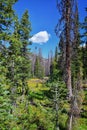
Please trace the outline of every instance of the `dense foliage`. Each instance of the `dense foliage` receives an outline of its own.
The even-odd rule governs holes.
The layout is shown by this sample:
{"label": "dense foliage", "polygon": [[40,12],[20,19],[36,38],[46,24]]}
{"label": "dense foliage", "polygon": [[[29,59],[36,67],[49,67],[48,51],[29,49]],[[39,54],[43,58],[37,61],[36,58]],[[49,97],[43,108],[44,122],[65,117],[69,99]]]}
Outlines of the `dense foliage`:
{"label": "dense foliage", "polygon": [[[66,126],[69,122],[70,116],[73,115],[72,125],[73,124],[72,129],[67,130],[87,130],[87,61],[87,17],[85,17],[84,21],[81,25],[81,29],[83,29],[83,35],[79,30],[79,22],[78,5],[76,1],[72,0],[61,1],[60,4],[57,4],[57,8],[60,5],[59,9],[63,17],[62,17],[64,21],[63,23],[59,22],[59,24],[62,24],[63,28],[60,25],[62,32],[61,30],[60,40],[57,47],[55,47],[55,54],[53,57],[49,55],[48,59],[44,59],[41,53],[41,51],[39,48],[39,53],[35,55],[30,53],[30,48],[31,42],[29,41],[31,30],[31,24],[29,18],[29,14],[27,10],[24,13],[20,19],[18,17],[13,9],[13,7],[17,0],[10,0],[6,1],[2,0],[0,2],[0,130],[65,130],[70,127]],[[70,97],[69,89],[67,87],[67,80],[68,79],[67,75],[71,77],[70,82],[71,82],[72,92],[73,96]],[[69,20],[73,20],[67,22],[67,18],[64,16],[69,17],[62,11],[68,11],[67,6],[71,9]],[[68,62],[69,60],[70,68],[70,74],[68,75]],[[67,53],[67,45],[70,49]],[[81,44],[83,40],[84,44]],[[32,60],[34,57],[34,61]],[[71,5],[74,4],[74,6]]]}

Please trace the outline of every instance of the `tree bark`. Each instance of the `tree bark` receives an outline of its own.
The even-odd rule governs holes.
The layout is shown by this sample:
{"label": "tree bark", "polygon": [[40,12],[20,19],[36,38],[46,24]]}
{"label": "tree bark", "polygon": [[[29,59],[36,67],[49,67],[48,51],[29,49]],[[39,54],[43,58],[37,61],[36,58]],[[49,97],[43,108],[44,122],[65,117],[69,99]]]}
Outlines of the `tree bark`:
{"label": "tree bark", "polygon": [[71,18],[70,14],[71,16],[71,11],[70,6],[71,8],[70,0],[66,0],[66,16],[65,21],[66,19],[65,23],[66,21],[66,28],[65,26],[66,32],[66,75],[67,73],[66,83],[69,93],[69,97],[72,97],[72,91],[71,78],[71,54],[70,51],[71,53],[70,39],[71,38],[70,33],[70,27],[71,23],[70,25],[71,21],[70,16]]}

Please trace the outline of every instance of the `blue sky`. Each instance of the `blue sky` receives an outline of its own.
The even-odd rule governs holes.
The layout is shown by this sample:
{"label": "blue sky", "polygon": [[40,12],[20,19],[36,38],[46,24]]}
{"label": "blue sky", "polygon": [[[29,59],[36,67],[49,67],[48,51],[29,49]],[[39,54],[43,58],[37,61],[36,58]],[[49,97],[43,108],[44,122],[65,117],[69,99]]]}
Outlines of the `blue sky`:
{"label": "blue sky", "polygon": [[[43,49],[42,50],[43,57],[46,57],[47,58],[49,52],[50,54],[50,51],[53,51],[54,53],[55,47],[57,44],[59,39],[56,36],[54,30],[56,25],[58,21],[59,16],[56,6],[56,0],[17,0],[19,1],[15,4],[14,9],[15,9],[17,14],[18,14],[18,15],[20,19],[22,15],[26,9],[29,10],[30,21],[31,23],[32,28],[31,35],[33,35],[35,36],[31,39],[33,42],[31,46],[31,51],[36,52],[38,52],[38,47],[39,48]],[[87,7],[87,0],[78,0],[79,2],[78,1],[79,7],[79,16],[81,21],[83,21],[85,14],[86,16],[85,9],[83,8]],[[38,40],[39,38],[39,42]],[[35,49],[36,47],[37,49]]]}

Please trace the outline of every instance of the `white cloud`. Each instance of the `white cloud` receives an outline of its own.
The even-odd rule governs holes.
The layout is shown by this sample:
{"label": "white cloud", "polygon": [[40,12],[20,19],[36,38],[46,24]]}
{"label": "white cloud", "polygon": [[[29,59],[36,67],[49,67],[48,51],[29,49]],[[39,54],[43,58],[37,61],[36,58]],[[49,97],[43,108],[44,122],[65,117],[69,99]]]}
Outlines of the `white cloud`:
{"label": "white cloud", "polygon": [[33,35],[33,37],[29,39],[31,42],[41,44],[45,43],[49,40],[50,36],[50,34],[46,31],[41,31],[37,33],[38,34]]}

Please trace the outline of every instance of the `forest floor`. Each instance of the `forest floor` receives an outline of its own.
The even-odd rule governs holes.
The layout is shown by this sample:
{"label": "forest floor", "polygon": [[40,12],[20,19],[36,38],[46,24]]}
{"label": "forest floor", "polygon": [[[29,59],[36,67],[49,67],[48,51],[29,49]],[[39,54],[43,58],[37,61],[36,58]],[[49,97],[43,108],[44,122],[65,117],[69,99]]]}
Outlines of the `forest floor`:
{"label": "forest floor", "polygon": [[[44,92],[47,91],[47,92],[49,91],[49,87],[46,86],[46,82],[48,79],[48,77],[46,77],[43,79],[35,78],[29,79],[28,84],[29,89],[30,93],[30,96],[33,97],[33,100],[30,101],[31,106],[30,107],[31,113],[31,117],[34,113],[35,114],[35,118],[37,118],[38,117],[41,122],[45,125],[46,125],[46,120],[45,122],[46,115],[48,118],[47,114],[47,111],[50,110],[49,115],[53,116],[51,114],[51,109],[49,107],[51,103],[48,99],[49,98],[45,97]],[[79,124],[78,128],[80,129],[78,130],[87,130],[87,83],[85,82],[83,82],[84,99],[83,102],[82,107],[81,118],[79,118],[77,124]],[[66,121],[67,117],[67,114],[61,113],[60,119],[60,123],[63,119],[63,124],[61,125],[64,125]],[[69,107],[70,106],[66,103],[64,103],[62,107],[64,109],[65,107],[66,111],[68,111]],[[47,119],[48,121],[49,123],[49,118]],[[47,107],[48,105],[48,109]]]}
{"label": "forest floor", "polygon": [[28,86],[30,91],[37,92],[41,91],[42,90],[46,90],[50,89],[46,87],[45,84],[48,79],[48,77],[43,78],[45,79],[33,78],[28,81]]}

